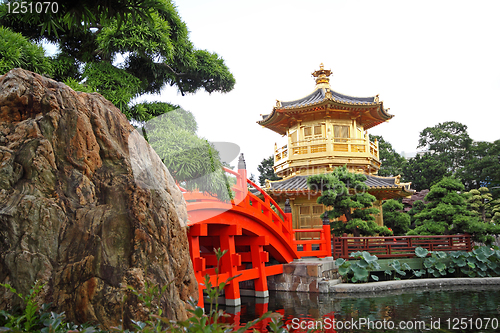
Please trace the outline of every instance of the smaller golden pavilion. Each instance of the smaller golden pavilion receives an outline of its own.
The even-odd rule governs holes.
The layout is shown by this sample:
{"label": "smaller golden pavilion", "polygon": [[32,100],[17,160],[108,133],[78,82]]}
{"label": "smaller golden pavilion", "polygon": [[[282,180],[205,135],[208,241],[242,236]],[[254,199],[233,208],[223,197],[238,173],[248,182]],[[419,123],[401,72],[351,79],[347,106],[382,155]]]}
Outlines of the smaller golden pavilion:
{"label": "smaller golden pavilion", "polygon": [[266,181],[266,190],[282,207],[289,198],[293,216],[293,225],[294,229],[307,228],[321,228],[322,223],[320,216],[325,208],[315,202],[320,193],[308,189],[306,181],[309,175],[331,172],[333,168],[346,165],[351,171],[365,174],[367,178],[366,183],[369,187],[369,193],[378,198],[374,206],[381,212],[376,218],[378,224],[383,225],[381,204],[384,199],[406,197],[415,192],[409,188],[411,183],[400,183],[400,175],[393,177],[381,177],[376,175],[381,165],[379,158],[378,141],[370,142],[367,130],[392,118],[383,105],[378,96],[368,97],[355,97],[341,94],[331,89],[329,79],[331,72],[321,64],[319,69],[311,74],[317,82],[313,92],[302,98],[291,101],[277,101],[271,113],[263,116],[257,123],[287,138],[288,143],[282,147],[274,146],[274,172],[284,179],[277,181]]}

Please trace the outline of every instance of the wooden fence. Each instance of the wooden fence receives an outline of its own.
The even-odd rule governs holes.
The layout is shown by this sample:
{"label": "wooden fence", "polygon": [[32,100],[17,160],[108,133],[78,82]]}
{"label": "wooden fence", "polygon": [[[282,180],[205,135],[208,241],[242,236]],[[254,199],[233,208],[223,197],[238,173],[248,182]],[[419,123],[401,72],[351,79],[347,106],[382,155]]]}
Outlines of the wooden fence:
{"label": "wooden fence", "polygon": [[467,234],[455,235],[425,236],[398,236],[380,237],[376,236],[368,237],[349,237],[345,234],[341,237],[332,236],[333,255],[334,259],[341,258],[348,259],[351,253],[359,251],[366,251],[380,258],[411,257],[415,257],[415,248],[420,247],[424,248],[430,251],[456,251],[460,250],[467,251],[472,251],[471,236]]}

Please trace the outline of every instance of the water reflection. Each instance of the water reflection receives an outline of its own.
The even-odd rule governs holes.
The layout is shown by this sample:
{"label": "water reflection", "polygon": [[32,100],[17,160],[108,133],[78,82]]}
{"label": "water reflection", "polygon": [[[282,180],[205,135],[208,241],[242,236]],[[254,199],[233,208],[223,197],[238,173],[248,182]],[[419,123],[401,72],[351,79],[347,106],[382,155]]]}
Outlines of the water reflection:
{"label": "water reflection", "polygon": [[[233,313],[231,318],[239,328],[245,323],[260,316],[268,310],[282,314],[285,322],[290,325],[295,324],[294,328],[299,328],[298,324],[304,322],[303,328],[310,324],[318,328],[333,321],[347,323],[359,323],[349,330],[344,326],[340,329],[334,330],[335,326],[323,327],[323,332],[340,332],[344,331],[357,332],[421,332],[425,331],[456,332],[500,332],[500,291],[498,286],[485,286],[479,287],[453,287],[437,289],[431,288],[421,288],[414,290],[403,290],[367,293],[345,294],[326,294],[291,292],[270,292],[270,297],[262,303],[257,303],[255,298],[243,298],[241,308],[228,308],[229,312]],[[267,319],[254,328],[261,332],[267,332],[266,327],[271,319]],[[391,322],[394,323],[395,327],[382,326]],[[399,324],[404,325],[405,329],[400,329]],[[488,320],[489,328],[485,327]],[[371,322],[372,327],[366,326]],[[366,325],[360,326],[360,322]]]}

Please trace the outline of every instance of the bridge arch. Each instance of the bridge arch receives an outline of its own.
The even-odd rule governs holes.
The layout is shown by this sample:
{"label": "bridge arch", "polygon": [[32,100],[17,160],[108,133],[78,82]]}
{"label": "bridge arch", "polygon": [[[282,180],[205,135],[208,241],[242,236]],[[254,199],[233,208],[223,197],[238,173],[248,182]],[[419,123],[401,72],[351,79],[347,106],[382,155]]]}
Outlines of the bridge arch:
{"label": "bridge arch", "polygon": [[[199,283],[200,295],[199,305],[203,307],[203,291],[205,287],[204,278],[208,275],[213,286],[230,279],[224,290],[227,305],[240,305],[240,282],[253,280],[256,297],[268,297],[267,276],[283,273],[283,263],[288,263],[299,257],[294,244],[291,213],[285,213],[272,198],[254,183],[246,178],[246,169],[241,169],[236,172],[226,168],[225,171],[235,176],[237,181],[233,189],[235,193],[235,198],[231,203],[219,201],[215,197],[198,192],[184,192],[189,217],[188,226],[188,236],[190,248],[190,253],[194,268],[196,277]],[[218,263],[214,250],[219,249],[227,252]],[[260,197],[248,191],[248,184],[260,192]]]}

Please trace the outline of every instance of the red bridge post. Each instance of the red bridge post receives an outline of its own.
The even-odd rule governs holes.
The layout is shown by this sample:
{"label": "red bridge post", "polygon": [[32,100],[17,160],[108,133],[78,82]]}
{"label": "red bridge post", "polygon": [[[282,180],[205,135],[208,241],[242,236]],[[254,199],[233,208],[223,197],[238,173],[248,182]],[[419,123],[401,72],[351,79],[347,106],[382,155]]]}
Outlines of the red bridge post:
{"label": "red bridge post", "polygon": [[332,255],[332,244],[331,229],[329,216],[325,215],[322,221],[323,223],[323,228],[327,255],[329,257],[333,256]]}
{"label": "red bridge post", "polygon": [[[284,215],[285,215],[284,218],[286,221],[289,230],[293,230],[292,224],[293,224],[291,207],[290,204],[290,200],[288,199],[285,200]],[[291,236],[291,241],[293,241],[294,236],[293,232]]]}
{"label": "red bridge post", "polygon": [[241,191],[237,197],[238,202],[241,202],[246,197],[248,192],[247,183],[247,175],[246,164],[245,162],[243,153],[241,153],[239,157],[238,164],[238,173],[240,176],[238,180],[237,181],[237,187],[242,190]]}
{"label": "red bridge post", "polygon": [[234,236],[238,235],[242,235],[242,231],[241,226],[233,225],[222,226],[219,233],[220,245],[220,250],[227,250],[226,254],[221,257],[220,272],[228,274],[228,277],[236,277],[235,279],[231,280],[224,289],[225,293],[226,305],[233,306],[237,306],[241,305],[239,282],[237,276],[238,274],[238,268],[241,264],[241,256],[236,253],[235,241]]}

